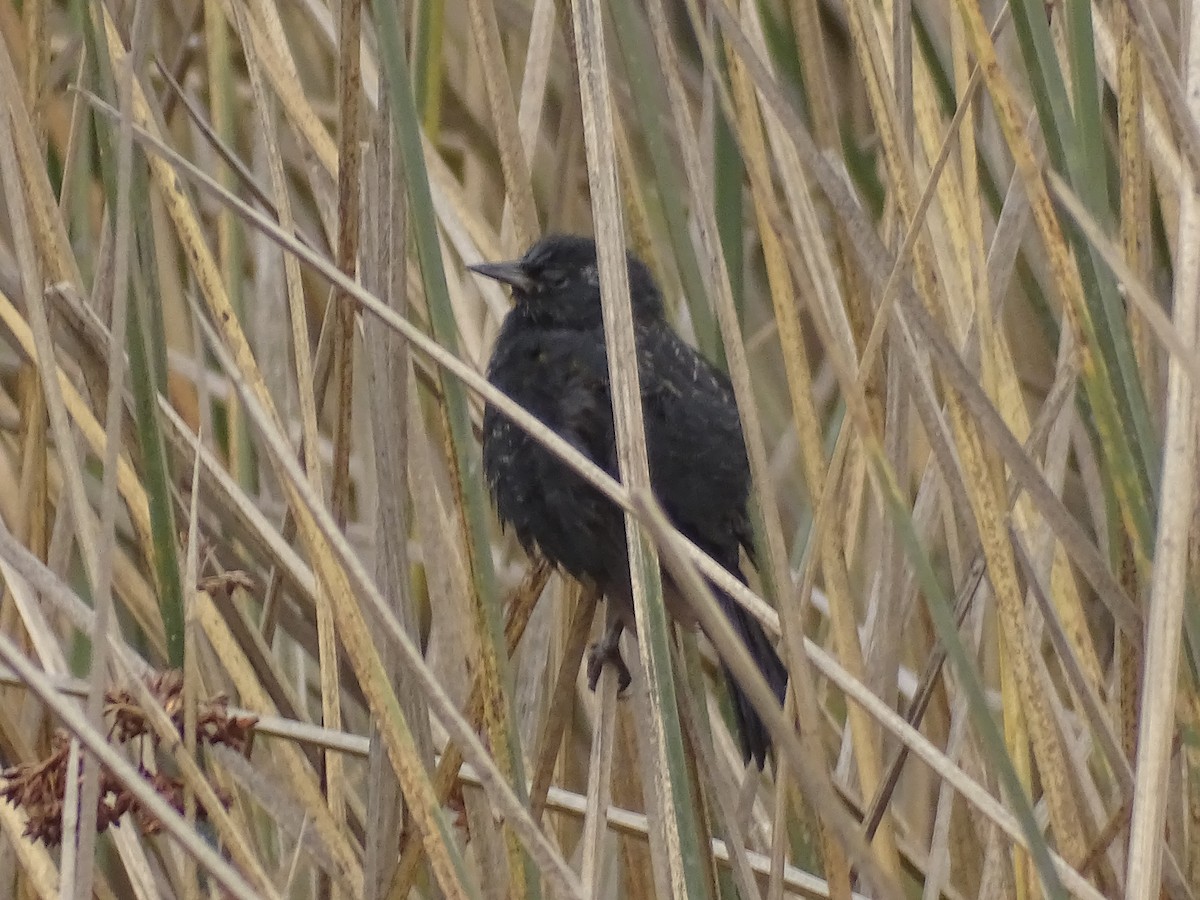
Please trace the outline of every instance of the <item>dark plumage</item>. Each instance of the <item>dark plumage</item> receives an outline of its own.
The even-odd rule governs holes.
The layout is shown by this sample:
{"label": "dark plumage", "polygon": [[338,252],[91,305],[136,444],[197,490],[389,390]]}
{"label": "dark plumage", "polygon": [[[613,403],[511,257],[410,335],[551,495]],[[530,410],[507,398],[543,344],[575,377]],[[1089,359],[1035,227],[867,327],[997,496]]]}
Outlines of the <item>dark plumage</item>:
{"label": "dark plumage", "polygon": [[[630,254],[628,268],[651,480],[655,495],[678,529],[741,580],[739,547],[750,549],[751,530],[747,512],[750,478],[738,413],[728,379],[678,336],[666,321],[662,298],[647,268]],[[515,304],[502,325],[488,369],[489,380],[616,478],[618,473],[595,243],[590,238],[548,235],[517,261],[472,266],[472,270],[512,286]],[[633,612],[623,515],[620,509],[489,405],[483,419],[483,459],[485,474],[501,521],[512,529],[527,551],[537,550],[576,578],[593,582],[616,607],[618,627],[598,648],[601,655],[613,653],[621,625],[633,627]],[[773,646],[757,621],[719,589],[717,599],[781,701],[788,676]],[[726,673],[745,757],[763,766],[769,745],[767,730],[734,679]],[[687,621],[687,609],[665,576],[664,593],[671,614]],[[593,686],[600,668],[588,666]]]}

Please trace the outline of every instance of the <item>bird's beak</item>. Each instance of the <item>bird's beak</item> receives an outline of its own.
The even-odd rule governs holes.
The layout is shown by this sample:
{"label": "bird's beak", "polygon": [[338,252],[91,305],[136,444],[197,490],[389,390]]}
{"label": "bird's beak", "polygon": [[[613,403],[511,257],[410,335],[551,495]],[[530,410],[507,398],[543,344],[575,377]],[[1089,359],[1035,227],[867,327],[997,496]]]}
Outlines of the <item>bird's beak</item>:
{"label": "bird's beak", "polygon": [[518,291],[525,292],[531,291],[534,286],[534,282],[527,274],[520,260],[491,263],[484,263],[468,266],[471,271],[484,276],[509,285]]}

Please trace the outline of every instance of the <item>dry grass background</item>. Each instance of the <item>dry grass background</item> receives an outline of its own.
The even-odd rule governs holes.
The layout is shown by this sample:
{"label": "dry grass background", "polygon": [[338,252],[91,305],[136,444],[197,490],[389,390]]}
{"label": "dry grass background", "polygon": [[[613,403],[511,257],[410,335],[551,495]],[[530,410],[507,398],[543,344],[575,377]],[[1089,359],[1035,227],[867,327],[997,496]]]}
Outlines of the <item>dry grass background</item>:
{"label": "dry grass background", "polygon": [[[782,1],[471,0],[406,3],[305,0],[0,0],[0,577],[0,761],[16,768],[58,754],[60,778],[39,813],[63,818],[61,848],[22,836],[38,808],[0,802],[0,897],[852,897],[1195,897],[1200,883],[1200,709],[1195,502],[1200,251],[1200,23],[1187,2]],[[594,598],[527,558],[495,526],[478,467],[483,368],[506,298],[463,265],[517,255],[544,230],[596,232],[608,261],[626,243],[652,264],[680,329],[728,367],[739,395],[755,478],[761,572],[743,599],[782,639],[794,691],[771,719],[780,758],[768,776],[742,767],[709,641],[672,632],[659,610],[657,553],[708,611],[697,558],[644,499],[637,419],[619,402],[631,491],[607,480],[561,442],[548,441],[636,515],[641,640],[625,648],[640,674],[624,700],[607,674],[595,696],[581,685],[579,660],[592,628]],[[248,746],[213,743],[211,697],[260,717]],[[603,265],[613,340],[625,339],[623,266]],[[97,833],[96,807],[118,796],[144,814]],[[185,674],[173,693],[147,677],[172,667]],[[135,717],[141,736],[118,740],[115,717]]]}

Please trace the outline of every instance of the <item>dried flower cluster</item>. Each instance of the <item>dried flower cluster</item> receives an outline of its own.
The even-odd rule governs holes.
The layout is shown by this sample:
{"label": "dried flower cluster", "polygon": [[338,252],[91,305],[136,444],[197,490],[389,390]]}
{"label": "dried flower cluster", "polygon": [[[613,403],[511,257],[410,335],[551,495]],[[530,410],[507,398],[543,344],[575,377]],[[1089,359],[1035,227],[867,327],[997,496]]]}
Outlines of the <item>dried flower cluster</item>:
{"label": "dried flower cluster", "polygon": [[[46,759],[0,771],[0,796],[24,810],[28,818],[25,835],[48,845],[59,845],[63,836],[63,813],[67,780],[70,739],[61,729],[53,738],[52,752]],[[230,716],[227,698],[220,695],[197,704],[195,733],[198,744],[223,745],[241,753],[247,745],[256,720],[251,716]],[[96,828],[101,831],[118,822],[123,814],[130,813],[147,834],[157,833],[162,825],[112,773],[101,766]],[[128,690],[106,692],[105,715],[110,722],[109,741],[122,744],[144,739],[156,748],[160,740],[149,724],[147,713]],[[147,680],[147,687],[169,715],[177,732],[182,736],[184,727],[183,682],[181,672],[170,670]],[[152,754],[134,752],[143,778],[175,809],[183,812],[184,788],[183,781],[161,771],[148,771],[143,761]],[[229,798],[218,793],[223,804],[228,805]]]}

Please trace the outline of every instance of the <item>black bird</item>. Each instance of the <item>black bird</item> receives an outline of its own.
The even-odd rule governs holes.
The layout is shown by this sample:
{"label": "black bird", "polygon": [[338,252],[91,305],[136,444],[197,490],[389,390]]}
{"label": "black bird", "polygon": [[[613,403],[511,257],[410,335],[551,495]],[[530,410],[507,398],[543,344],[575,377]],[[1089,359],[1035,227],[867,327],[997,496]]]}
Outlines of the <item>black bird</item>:
{"label": "black bird", "polygon": [[[751,550],[751,525],[746,511],[751,478],[738,413],[729,380],[676,334],[666,320],[662,297],[647,267],[630,253],[627,259],[651,481],[654,494],[678,529],[742,581],[739,547]],[[511,286],[515,304],[503,322],[486,375],[491,382],[614,477],[619,477],[595,242],[582,236],[552,235],[539,240],[518,260],[472,266],[473,271]],[[548,560],[577,578],[595,584],[615,607],[614,627],[592,651],[588,679],[593,689],[605,658],[619,663],[624,688],[629,679],[616,647],[621,628],[635,624],[623,511],[490,405],[483,418],[483,467],[501,522],[512,528],[527,553],[537,548]],[[788,674],[760,624],[723,591],[716,590],[716,598],[781,702]],[[766,728],[732,675],[725,670],[745,758],[763,766],[771,742]],[[664,572],[664,595],[673,617],[694,626],[695,621]]]}

